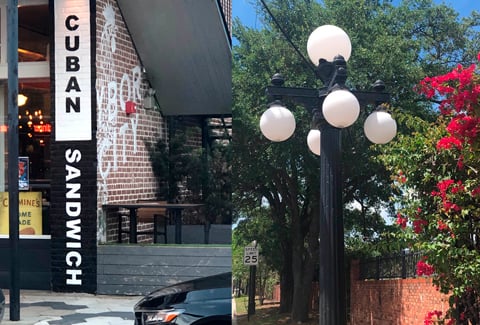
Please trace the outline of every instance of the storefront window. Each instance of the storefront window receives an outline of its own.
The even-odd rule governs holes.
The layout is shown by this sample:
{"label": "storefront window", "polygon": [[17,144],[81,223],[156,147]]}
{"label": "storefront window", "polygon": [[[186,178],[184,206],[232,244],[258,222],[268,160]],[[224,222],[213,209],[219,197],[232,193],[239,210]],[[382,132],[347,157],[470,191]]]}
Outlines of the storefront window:
{"label": "storefront window", "polygon": [[[48,220],[50,200],[50,155],[51,129],[50,84],[48,80],[20,80],[18,116],[19,152],[18,164],[19,172],[19,191],[20,235],[49,235],[49,224]],[[0,152],[4,158],[1,162],[4,171],[1,175],[2,179],[0,191],[0,235],[8,235],[8,187],[7,183],[8,163],[8,146],[6,133],[7,129],[7,123],[6,118],[8,109],[6,100],[7,88],[5,82],[0,88],[0,117],[2,121]]]}
{"label": "storefront window", "polygon": [[49,16],[48,5],[27,5],[23,6],[19,6],[18,11],[19,26],[18,31],[18,52],[19,62],[25,62],[48,61],[49,53],[50,36],[49,33]]}
{"label": "storefront window", "polygon": [[50,83],[47,81],[24,82],[20,81],[19,96],[24,96],[25,104],[19,107],[19,155],[29,157],[30,163],[30,171],[29,175],[31,181],[46,179],[50,179],[50,138],[52,125],[51,124],[50,91]]}
{"label": "storefront window", "polygon": [[[18,131],[19,155],[18,159],[19,175],[19,211],[20,235],[49,235],[50,174],[51,107],[51,100],[50,77],[48,73],[40,74],[38,67],[34,64],[49,64],[49,45],[52,39],[50,25],[51,19],[46,1],[33,0],[31,1],[19,1],[18,15],[19,21],[18,35],[19,39],[18,57],[19,61]],[[4,158],[0,163],[4,171],[0,176],[0,236],[8,235],[9,231],[8,219],[8,162],[7,125],[8,108],[7,103],[7,80],[0,80],[0,153]],[[1,44],[5,46],[5,1],[0,0],[1,36]],[[5,64],[5,47],[1,46],[1,64]]]}

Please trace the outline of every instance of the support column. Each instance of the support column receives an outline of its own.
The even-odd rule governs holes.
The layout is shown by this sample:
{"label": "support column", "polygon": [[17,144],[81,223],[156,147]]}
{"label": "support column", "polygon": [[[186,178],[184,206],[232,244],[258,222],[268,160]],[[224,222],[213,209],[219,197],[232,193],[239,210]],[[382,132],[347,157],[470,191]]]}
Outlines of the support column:
{"label": "support column", "polygon": [[319,307],[319,325],[346,325],[346,318],[344,252],[344,245],[342,185],[341,136],[341,130],[333,127],[327,123],[322,123],[321,128],[320,181],[320,228],[319,233],[320,247],[319,284],[320,288]]}

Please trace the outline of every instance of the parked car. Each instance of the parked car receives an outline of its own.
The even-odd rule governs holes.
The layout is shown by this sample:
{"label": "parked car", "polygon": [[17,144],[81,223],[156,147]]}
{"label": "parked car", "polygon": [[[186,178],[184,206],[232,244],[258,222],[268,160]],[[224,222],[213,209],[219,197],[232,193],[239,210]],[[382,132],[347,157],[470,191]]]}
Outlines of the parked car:
{"label": "parked car", "polygon": [[0,322],[1,324],[4,315],[5,307],[5,297],[2,291],[2,289],[0,289]]}
{"label": "parked car", "polygon": [[179,325],[231,325],[232,320],[231,313],[231,282],[232,274],[230,272],[196,279],[165,287],[148,294],[137,303],[134,308],[135,318],[135,325],[168,325],[172,324]]}

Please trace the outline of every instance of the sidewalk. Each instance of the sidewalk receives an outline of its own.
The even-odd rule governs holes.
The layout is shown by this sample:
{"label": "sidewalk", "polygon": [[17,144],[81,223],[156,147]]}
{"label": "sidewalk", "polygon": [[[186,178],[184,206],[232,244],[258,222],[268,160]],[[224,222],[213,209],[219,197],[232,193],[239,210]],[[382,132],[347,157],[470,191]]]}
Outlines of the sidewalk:
{"label": "sidewalk", "polygon": [[236,325],[237,323],[237,317],[236,306],[236,302],[234,297],[232,297],[232,325]]}
{"label": "sidewalk", "polygon": [[60,293],[47,291],[27,290],[21,290],[20,297],[20,321],[10,321],[9,310],[9,305],[10,299],[8,290],[4,290],[7,305],[4,318],[0,325],[114,325],[133,325],[134,321],[133,306],[142,298],[139,296],[116,296],[98,295],[79,293]]}

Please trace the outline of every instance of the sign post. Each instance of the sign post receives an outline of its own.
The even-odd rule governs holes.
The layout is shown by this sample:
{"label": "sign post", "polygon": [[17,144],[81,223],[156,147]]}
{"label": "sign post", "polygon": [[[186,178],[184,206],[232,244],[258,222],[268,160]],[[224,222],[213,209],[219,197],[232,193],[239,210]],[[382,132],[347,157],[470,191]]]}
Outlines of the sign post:
{"label": "sign post", "polygon": [[249,285],[248,294],[249,296],[248,303],[247,317],[249,321],[249,316],[255,314],[255,303],[256,281],[256,267],[258,264],[258,251],[256,241],[254,241],[252,246],[246,246],[244,250],[244,265],[249,265],[250,267]]}
{"label": "sign post", "polygon": [[20,266],[19,243],[19,227],[18,223],[19,205],[19,195],[18,190],[19,180],[18,157],[18,95],[18,0],[8,0],[7,5],[7,52],[8,74],[8,175],[9,209],[9,217],[10,267],[10,321],[16,321],[20,320]]}

